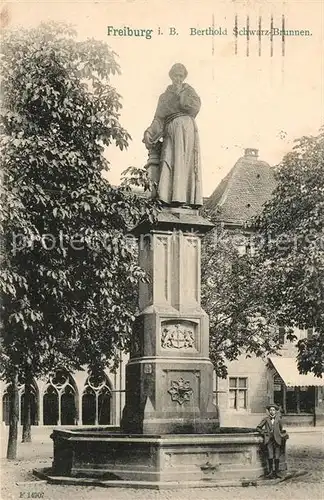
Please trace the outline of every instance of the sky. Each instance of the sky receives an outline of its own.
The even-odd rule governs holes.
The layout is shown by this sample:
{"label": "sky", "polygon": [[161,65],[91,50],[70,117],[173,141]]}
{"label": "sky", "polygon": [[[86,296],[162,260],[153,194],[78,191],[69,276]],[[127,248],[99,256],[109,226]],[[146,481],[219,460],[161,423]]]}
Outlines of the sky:
{"label": "sky", "polygon": [[[112,84],[122,96],[123,107],[120,120],[132,137],[128,150],[122,152],[111,146],[106,154],[112,166],[107,178],[113,183],[119,184],[121,172],[129,166],[143,167],[147,159],[147,152],[142,142],[143,132],[151,123],[159,96],[170,82],[168,72],[174,62],[184,63],[188,71],[187,82],[194,87],[202,102],[201,110],[196,119],[200,138],[204,197],[209,195],[248,147],[259,149],[259,158],[273,165],[278,164],[285,153],[291,149],[295,139],[304,135],[315,134],[324,123],[324,2],[320,0],[305,1],[301,0],[253,0],[248,1],[230,0],[166,0],[54,1],[40,0],[36,2],[19,0],[2,4],[8,13],[9,26],[33,27],[47,20],[64,21],[74,25],[80,39],[94,38],[106,41],[117,54],[122,74],[112,79]],[[284,57],[280,36],[273,36],[273,55],[270,54],[270,37],[266,33],[261,36],[261,55],[258,54],[258,36],[250,34],[249,57],[246,53],[247,39],[243,31],[249,17],[250,30],[257,29],[260,15],[264,31],[270,28],[271,14],[273,18],[273,27],[281,29],[282,16],[285,16],[286,30],[309,30],[310,36],[286,36]],[[122,28],[153,30],[152,37],[108,36],[108,26],[118,29]],[[208,29],[209,26],[223,33],[218,35],[190,35],[191,29]],[[242,34],[237,36],[237,54],[235,54],[235,37],[233,33],[235,15]],[[169,28],[174,28],[178,35],[169,35]],[[158,36],[159,27],[163,34]]]}

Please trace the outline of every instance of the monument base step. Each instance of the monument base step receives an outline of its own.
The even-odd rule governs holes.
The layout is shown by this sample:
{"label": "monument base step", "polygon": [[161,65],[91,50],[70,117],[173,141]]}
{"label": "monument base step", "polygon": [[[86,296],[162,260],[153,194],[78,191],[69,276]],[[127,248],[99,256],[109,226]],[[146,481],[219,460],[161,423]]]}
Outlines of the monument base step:
{"label": "monument base step", "polygon": [[188,481],[184,482],[178,481],[169,482],[135,481],[111,480],[103,480],[98,478],[76,477],[57,476],[53,475],[51,468],[33,469],[33,475],[41,480],[45,480],[49,483],[54,484],[73,485],[109,488],[125,488],[152,489],[161,490],[165,489],[204,488],[229,487],[260,487],[264,486],[275,485],[283,481],[307,474],[307,471],[292,471],[286,474],[283,478],[271,479],[266,479],[262,476],[256,480],[216,480],[194,481]]}

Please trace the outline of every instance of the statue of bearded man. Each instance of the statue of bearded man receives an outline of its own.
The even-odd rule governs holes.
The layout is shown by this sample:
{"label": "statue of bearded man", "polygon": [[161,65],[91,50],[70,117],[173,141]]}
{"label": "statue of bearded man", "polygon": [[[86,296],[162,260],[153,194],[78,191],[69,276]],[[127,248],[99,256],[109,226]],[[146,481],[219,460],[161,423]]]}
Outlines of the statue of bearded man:
{"label": "statue of bearded man", "polygon": [[172,83],[159,98],[155,115],[151,125],[145,132],[143,142],[150,151],[159,141],[163,140],[161,149],[157,190],[157,197],[163,204],[171,206],[186,206],[197,208],[202,205],[201,168],[199,138],[195,118],[199,111],[201,106],[200,98],[192,87],[184,81],[188,74],[184,65],[178,63],[173,65],[169,73]]}

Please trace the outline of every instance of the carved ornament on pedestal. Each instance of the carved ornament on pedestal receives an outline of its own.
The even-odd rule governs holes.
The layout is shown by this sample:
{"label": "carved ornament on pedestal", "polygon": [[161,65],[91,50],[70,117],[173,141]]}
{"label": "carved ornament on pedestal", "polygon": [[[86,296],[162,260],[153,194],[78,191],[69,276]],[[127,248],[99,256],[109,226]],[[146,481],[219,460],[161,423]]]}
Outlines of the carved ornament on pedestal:
{"label": "carved ornament on pedestal", "polygon": [[191,349],[195,348],[195,336],[194,325],[190,325],[179,323],[171,323],[162,325],[161,347],[165,349]]}
{"label": "carved ornament on pedestal", "polygon": [[171,396],[171,400],[176,402],[180,404],[181,405],[186,402],[189,401],[193,392],[192,388],[190,386],[190,381],[186,381],[182,378],[178,378],[180,379],[177,381],[171,381],[171,387],[168,391],[168,392]]}

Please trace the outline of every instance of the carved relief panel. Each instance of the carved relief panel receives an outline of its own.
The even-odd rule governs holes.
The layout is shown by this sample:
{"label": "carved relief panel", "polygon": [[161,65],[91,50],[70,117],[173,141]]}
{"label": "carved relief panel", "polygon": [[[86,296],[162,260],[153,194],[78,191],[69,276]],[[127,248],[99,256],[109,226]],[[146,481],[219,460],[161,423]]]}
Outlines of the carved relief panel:
{"label": "carved relief panel", "polygon": [[162,375],[163,385],[166,389],[160,393],[161,403],[164,410],[174,409],[179,417],[182,412],[200,412],[201,396],[201,372],[194,367],[191,368],[178,370],[170,368],[164,368]]}
{"label": "carved relief panel", "polygon": [[161,326],[161,348],[164,350],[170,350],[182,352],[196,352],[198,349],[198,327],[197,323],[189,321],[162,321]]}

